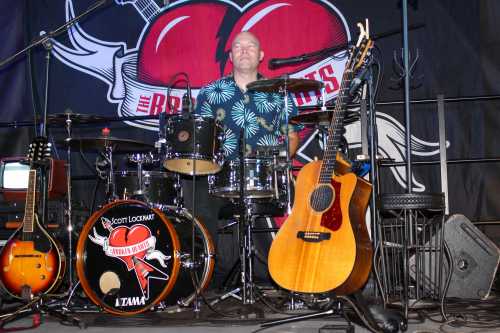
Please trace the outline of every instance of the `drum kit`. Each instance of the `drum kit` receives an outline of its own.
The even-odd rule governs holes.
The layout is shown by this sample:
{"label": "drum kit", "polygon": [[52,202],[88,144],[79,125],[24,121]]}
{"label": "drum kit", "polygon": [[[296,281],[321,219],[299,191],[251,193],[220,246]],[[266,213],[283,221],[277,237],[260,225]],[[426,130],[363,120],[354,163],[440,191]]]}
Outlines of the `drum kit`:
{"label": "drum kit", "polygon": [[[68,149],[67,179],[71,179],[71,151],[96,152],[104,159],[98,169],[103,172],[106,183],[106,203],[87,220],[79,233],[76,248],[76,271],[79,281],[74,285],[71,264],[68,272],[72,292],[80,284],[86,294],[96,305],[113,314],[129,315],[146,311],[156,306],[197,306],[197,295],[208,286],[214,269],[215,251],[213,242],[204,224],[183,206],[181,176],[208,176],[209,194],[249,206],[255,203],[274,203],[283,208],[289,204],[291,162],[285,147],[264,147],[256,150],[256,155],[224,162],[222,147],[224,129],[216,120],[191,114],[168,115],[164,127],[160,129],[161,147],[139,141],[112,137],[103,130],[103,136],[74,138],[71,132],[72,123],[90,123],[102,121],[101,117],[66,113],[49,116],[48,123],[66,124],[67,139],[59,143]],[[256,81],[248,86],[249,90],[269,92],[305,92],[322,88],[322,82],[300,79],[272,79]],[[319,125],[329,121],[332,113],[314,111],[296,116],[285,121]],[[128,161],[135,165],[135,170],[114,171],[113,160],[119,154],[126,154]],[[73,230],[71,223],[71,182],[68,180],[68,230]],[[267,213],[247,211],[250,215]],[[68,251],[72,252],[70,235]]]}

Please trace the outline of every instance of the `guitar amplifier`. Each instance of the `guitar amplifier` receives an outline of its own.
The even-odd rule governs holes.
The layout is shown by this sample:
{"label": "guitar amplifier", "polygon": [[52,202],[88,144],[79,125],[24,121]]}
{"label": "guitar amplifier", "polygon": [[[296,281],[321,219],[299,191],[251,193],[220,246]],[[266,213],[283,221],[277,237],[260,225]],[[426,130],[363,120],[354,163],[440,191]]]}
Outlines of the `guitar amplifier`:
{"label": "guitar amplifier", "polygon": [[[0,248],[3,247],[12,234],[20,227],[23,220],[24,212],[24,204],[12,203],[8,205],[0,205]],[[50,234],[56,238],[60,238],[63,231],[64,233],[65,217],[64,213],[65,205],[63,201],[49,201],[48,206],[48,222],[45,227],[49,234]]]}
{"label": "guitar amplifier", "polygon": [[[10,202],[23,202],[26,198],[26,190],[28,183],[28,175],[30,168],[24,157],[8,157],[0,160],[0,191],[3,195],[5,201]],[[48,189],[48,193],[49,199],[55,199],[63,197],[67,191],[67,182],[65,168],[65,161],[61,160],[57,160],[50,158]]]}

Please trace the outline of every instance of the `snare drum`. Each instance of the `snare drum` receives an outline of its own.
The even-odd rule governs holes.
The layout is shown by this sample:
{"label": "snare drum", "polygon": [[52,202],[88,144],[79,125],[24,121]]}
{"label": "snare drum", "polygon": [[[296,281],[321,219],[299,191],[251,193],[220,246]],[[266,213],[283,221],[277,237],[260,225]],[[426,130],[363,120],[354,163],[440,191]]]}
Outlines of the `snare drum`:
{"label": "snare drum", "polygon": [[142,171],[142,186],[139,186],[139,180],[137,171],[119,171],[121,172],[115,172],[116,195],[121,199],[125,200],[142,195],[145,201],[156,208],[160,208],[170,205],[177,205],[181,196],[180,184],[178,175],[169,172],[149,171]]}
{"label": "snare drum", "polygon": [[183,115],[177,115],[169,118],[166,125],[165,135],[166,139],[166,158],[164,162],[164,167],[168,170],[184,174],[193,175],[203,175],[212,174],[220,171],[223,159],[223,154],[221,142],[223,133],[222,126],[212,118],[206,118],[195,115],[191,115],[187,118]]}
{"label": "snare drum", "polygon": [[192,272],[198,274],[200,291],[206,288],[211,278],[214,264],[214,249],[209,234],[201,223],[195,219],[196,259],[191,257],[191,224],[190,215],[185,211],[176,214],[174,209],[167,210],[165,214],[140,201],[132,200],[118,200],[107,205],[92,215],[83,228],[78,239],[76,265],[78,276],[84,291],[94,303],[110,313],[121,315],[130,315],[146,311],[162,301],[169,305],[188,305],[194,297],[194,289],[190,276]]}
{"label": "snare drum", "polygon": [[[245,194],[247,198],[266,198],[279,197],[280,188],[282,187],[282,179],[280,170],[274,167],[274,160],[270,158],[244,158],[244,165],[245,177],[244,181],[245,189]],[[218,174],[209,176],[209,190],[213,195],[226,198],[239,198],[240,194],[240,164],[239,160],[233,160],[225,163],[222,169]]]}

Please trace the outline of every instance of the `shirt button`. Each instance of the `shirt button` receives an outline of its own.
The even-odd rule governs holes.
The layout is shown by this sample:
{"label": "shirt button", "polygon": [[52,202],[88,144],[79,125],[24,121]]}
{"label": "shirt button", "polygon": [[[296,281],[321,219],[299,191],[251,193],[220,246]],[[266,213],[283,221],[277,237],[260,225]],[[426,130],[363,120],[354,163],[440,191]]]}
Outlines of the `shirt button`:
{"label": "shirt button", "polygon": [[246,93],[242,96],[244,97],[243,102],[245,104],[249,104],[250,102],[250,98],[248,94]]}

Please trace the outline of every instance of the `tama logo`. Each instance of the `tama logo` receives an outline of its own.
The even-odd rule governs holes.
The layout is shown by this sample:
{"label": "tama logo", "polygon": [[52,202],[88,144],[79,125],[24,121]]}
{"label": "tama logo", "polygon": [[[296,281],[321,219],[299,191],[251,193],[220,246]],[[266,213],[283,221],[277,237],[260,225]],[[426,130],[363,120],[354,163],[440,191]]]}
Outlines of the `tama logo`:
{"label": "tama logo", "polygon": [[145,305],[146,300],[144,296],[140,297],[136,296],[138,297],[130,297],[116,298],[115,303],[115,307],[121,307],[140,306]]}

